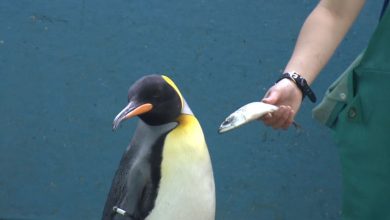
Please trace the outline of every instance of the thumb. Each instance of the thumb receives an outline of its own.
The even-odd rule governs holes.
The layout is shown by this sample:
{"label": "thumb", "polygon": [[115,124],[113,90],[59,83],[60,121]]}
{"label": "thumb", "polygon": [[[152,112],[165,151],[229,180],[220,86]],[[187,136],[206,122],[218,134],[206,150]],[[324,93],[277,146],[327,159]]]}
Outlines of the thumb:
{"label": "thumb", "polygon": [[262,100],[262,102],[269,104],[276,104],[279,99],[280,95],[279,93],[273,90],[271,90],[267,92],[265,96]]}

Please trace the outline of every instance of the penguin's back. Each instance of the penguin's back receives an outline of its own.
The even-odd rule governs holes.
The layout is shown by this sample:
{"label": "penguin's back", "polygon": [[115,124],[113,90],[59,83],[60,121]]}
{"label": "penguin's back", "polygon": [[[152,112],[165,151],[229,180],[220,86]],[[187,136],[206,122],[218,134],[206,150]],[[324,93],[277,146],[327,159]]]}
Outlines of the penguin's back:
{"label": "penguin's back", "polygon": [[202,130],[197,119],[192,115],[181,115],[179,118],[179,126],[168,133],[165,139],[162,155],[161,170],[161,177],[157,196],[154,207],[146,219],[149,220],[170,220],[174,219],[183,220],[215,220],[215,190],[214,181],[210,157]]}

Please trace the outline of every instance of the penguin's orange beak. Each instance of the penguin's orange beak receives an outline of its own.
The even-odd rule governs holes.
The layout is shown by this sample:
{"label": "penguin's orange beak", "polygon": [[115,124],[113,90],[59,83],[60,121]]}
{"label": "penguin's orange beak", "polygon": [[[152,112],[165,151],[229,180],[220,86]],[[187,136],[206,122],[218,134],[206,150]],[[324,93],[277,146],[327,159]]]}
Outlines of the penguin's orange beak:
{"label": "penguin's orange beak", "polygon": [[134,102],[129,102],[129,103],[115,118],[113,122],[113,130],[116,130],[119,126],[119,124],[123,121],[131,118],[148,112],[152,110],[153,106],[152,104],[148,103],[141,104],[137,104]]}

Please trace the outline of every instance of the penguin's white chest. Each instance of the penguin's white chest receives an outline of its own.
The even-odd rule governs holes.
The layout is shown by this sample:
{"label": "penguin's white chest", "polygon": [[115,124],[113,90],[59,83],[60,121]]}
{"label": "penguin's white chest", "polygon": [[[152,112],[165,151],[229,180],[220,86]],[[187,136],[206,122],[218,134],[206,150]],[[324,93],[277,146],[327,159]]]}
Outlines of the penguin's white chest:
{"label": "penguin's white chest", "polygon": [[212,168],[210,158],[207,147],[205,143],[202,131],[199,126],[199,132],[195,132],[191,130],[182,129],[177,132],[174,131],[169,134],[166,139],[163,152],[163,158],[161,166],[161,178],[155,205],[151,212],[146,219],[151,220],[215,220],[215,189]]}

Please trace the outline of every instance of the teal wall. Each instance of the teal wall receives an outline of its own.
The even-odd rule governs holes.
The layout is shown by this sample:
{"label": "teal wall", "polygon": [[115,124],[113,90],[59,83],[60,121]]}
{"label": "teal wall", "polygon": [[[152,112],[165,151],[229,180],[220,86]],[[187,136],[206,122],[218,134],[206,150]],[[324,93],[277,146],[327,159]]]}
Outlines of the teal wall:
{"label": "teal wall", "polygon": [[[125,105],[128,86],[142,75],[152,73],[165,73],[175,80],[203,126],[213,161],[217,190],[217,220],[240,219],[317,219],[340,219],[340,172],[337,148],[332,140],[330,131],[311,119],[311,109],[314,105],[306,101],[297,119],[303,130],[274,131],[257,122],[223,135],[217,135],[217,127],[227,115],[241,105],[261,98],[268,87],[272,85],[288,59],[301,24],[317,1],[312,0],[292,1],[259,1],[205,0],[193,1],[165,0],[0,0],[0,219],[99,219],[114,171],[135,127],[135,120],[124,125],[115,134],[111,130],[111,122],[118,111]],[[348,64],[365,45],[377,21],[381,5],[381,1],[368,1],[364,11],[329,65],[312,87],[321,97],[327,86]]]}

